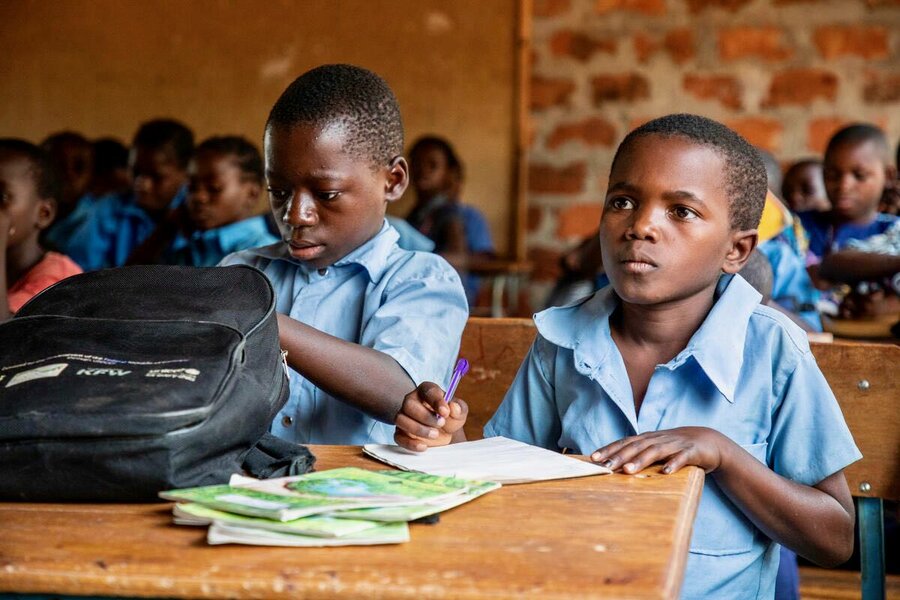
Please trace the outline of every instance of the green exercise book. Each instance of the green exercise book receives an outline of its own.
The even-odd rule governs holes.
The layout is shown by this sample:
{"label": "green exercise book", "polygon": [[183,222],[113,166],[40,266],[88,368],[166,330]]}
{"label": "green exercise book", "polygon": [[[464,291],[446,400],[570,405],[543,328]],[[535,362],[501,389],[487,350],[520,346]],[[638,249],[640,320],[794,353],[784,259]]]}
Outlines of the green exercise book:
{"label": "green exercise book", "polygon": [[461,494],[426,504],[415,506],[408,506],[352,509],[339,511],[330,514],[335,518],[360,519],[389,522],[398,521],[411,521],[445,511],[468,502],[502,486],[495,482],[475,481],[404,471],[379,471],[385,473],[410,481],[426,482],[464,490]]}
{"label": "green exercise book", "polygon": [[357,519],[339,519],[329,516],[311,516],[283,522],[225,512],[194,503],[178,503],[173,508],[175,524],[205,526],[214,523],[223,523],[238,526],[315,537],[334,538],[357,534],[370,529],[380,527],[382,523]]}
{"label": "green exercise book", "polygon": [[207,533],[207,542],[212,545],[227,544],[239,544],[268,546],[311,547],[362,545],[397,544],[409,541],[409,532],[407,523],[383,523],[363,531],[338,537],[328,538],[293,534],[248,527],[214,520]]}
{"label": "green exercise book", "polygon": [[410,506],[432,504],[464,495],[468,488],[457,485],[451,486],[414,478],[395,476],[392,471],[375,472],[356,468],[341,468],[292,477],[264,480],[250,480],[241,477],[237,485],[217,485],[166,491],[159,494],[164,499],[195,503],[232,513],[281,521],[288,521],[308,516],[350,509]]}

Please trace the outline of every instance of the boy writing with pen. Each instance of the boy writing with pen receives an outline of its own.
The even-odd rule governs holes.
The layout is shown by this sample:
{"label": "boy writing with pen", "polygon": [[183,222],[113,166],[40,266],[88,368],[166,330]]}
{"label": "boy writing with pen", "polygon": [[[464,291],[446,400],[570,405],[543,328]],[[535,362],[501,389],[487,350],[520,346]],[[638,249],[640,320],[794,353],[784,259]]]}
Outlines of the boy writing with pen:
{"label": "boy writing with pen", "polygon": [[390,442],[403,397],[425,380],[443,380],[452,367],[468,312],[464,289],[454,269],[438,255],[402,250],[397,245],[398,234],[385,220],[386,204],[400,198],[409,183],[409,167],[402,156],[403,128],[396,99],[383,79],[364,69],[348,65],[324,65],[302,75],[288,87],[274,105],[266,124],[264,140],[265,175],[271,207],[283,239],[279,243],[229,255],[220,264],[248,264],[263,270],[275,287],[281,347],[287,350],[291,395],[270,429],[277,436],[296,443],[343,444],[384,443]]}
{"label": "boy writing with pen", "polygon": [[[804,333],[784,315],[760,304],[760,295],[737,274],[756,246],[758,224],[766,192],[766,171],[756,151],[741,137],[718,122],[692,115],[672,115],[651,121],[628,134],[613,159],[599,236],[603,263],[612,285],[574,304],[536,314],[537,338],[499,409],[485,427],[485,436],[500,435],[550,449],[569,447],[610,468],[630,474],[660,462],[662,473],[672,473],[689,464],[701,467],[708,473],[696,519],[682,591],[683,598],[773,598],[780,543],[821,566],[833,566],[848,559],[853,548],[854,508],[842,469],[861,458],[835,399],[815,362]],[[442,427],[426,417],[417,419],[422,429],[398,431],[398,442],[408,442],[402,436],[415,435],[416,445],[434,445],[427,429]],[[423,384],[417,390],[419,406],[437,407],[435,385]],[[413,417],[413,399],[407,398],[403,411]],[[457,427],[457,420],[446,420],[444,427]]]}

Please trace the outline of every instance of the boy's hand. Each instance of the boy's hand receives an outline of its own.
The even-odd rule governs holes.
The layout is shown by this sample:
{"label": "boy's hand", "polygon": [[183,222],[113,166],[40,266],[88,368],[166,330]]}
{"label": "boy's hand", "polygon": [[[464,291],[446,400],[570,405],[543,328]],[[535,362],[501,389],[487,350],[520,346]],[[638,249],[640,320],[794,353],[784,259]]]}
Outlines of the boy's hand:
{"label": "boy's hand", "polygon": [[703,427],[683,427],[674,429],[647,433],[622,439],[599,449],[591,455],[591,460],[614,470],[620,469],[626,473],[636,473],[657,462],[665,462],[662,471],[667,474],[676,472],[687,464],[703,468],[706,473],[710,473],[721,467],[723,456],[733,444],[727,437],[715,430]]}
{"label": "boy's hand", "polygon": [[406,396],[395,420],[396,430],[394,438],[397,444],[411,451],[421,452],[432,446],[440,446],[449,444],[453,435],[462,429],[468,414],[468,408],[464,400],[454,399],[448,404],[443,401],[444,392],[436,383],[424,382]]}

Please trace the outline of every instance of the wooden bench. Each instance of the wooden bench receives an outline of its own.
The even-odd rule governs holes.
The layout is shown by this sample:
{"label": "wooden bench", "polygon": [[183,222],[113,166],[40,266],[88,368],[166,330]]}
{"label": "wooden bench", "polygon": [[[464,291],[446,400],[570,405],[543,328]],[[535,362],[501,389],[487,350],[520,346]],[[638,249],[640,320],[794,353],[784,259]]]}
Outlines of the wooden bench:
{"label": "wooden bench", "polygon": [[[860,581],[864,598],[885,598],[885,585],[882,516],[882,499],[900,500],[900,368],[900,347],[884,344],[844,343],[814,344],[810,345],[821,369],[841,405],[844,415],[864,458],[846,469],[846,476],[852,494],[859,499],[858,524],[861,532],[863,574],[805,567],[801,572],[801,591],[804,598],[860,597]],[[460,355],[471,361],[472,369],[460,385],[457,394],[468,402],[471,410],[465,431],[469,439],[481,439],[483,427],[498,407],[532,344],[536,331],[530,319],[498,319],[470,318],[463,334]],[[890,577],[887,584],[889,589],[900,590],[900,578]]]}

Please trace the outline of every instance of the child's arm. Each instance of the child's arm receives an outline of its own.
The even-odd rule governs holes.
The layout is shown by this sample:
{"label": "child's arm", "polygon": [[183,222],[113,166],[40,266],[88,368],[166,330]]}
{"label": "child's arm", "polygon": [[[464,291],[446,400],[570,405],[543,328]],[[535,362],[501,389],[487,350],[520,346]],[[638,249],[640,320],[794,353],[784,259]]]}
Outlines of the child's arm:
{"label": "child's arm", "polygon": [[829,280],[850,283],[868,280],[873,280],[891,276],[900,271],[900,256],[865,252],[858,250],[842,250],[825,257],[819,267],[819,275]]}
{"label": "child's arm", "polygon": [[288,364],[316,386],[333,396],[339,398],[379,420],[386,423],[393,423],[405,396],[415,387],[415,383],[397,361],[386,353],[332,336],[282,314],[277,314],[281,347],[287,351]]}
{"label": "child's arm", "polygon": [[394,438],[397,444],[412,451],[423,452],[429,447],[445,445],[466,440],[463,427],[467,419],[468,409],[467,405],[463,400],[455,398],[449,403],[444,402],[444,392],[436,383],[424,382],[406,396],[396,419],[396,430]]}
{"label": "child's arm", "polygon": [[763,533],[808,559],[824,566],[834,566],[848,560],[853,548],[854,512],[851,496],[842,471],[838,471],[812,486],[803,485],[789,480],[777,474],[723,434],[705,427],[686,427],[647,433],[620,440],[597,450],[590,458],[613,469],[621,469],[627,473],[635,473],[656,462],[664,462],[663,472],[672,473],[687,465],[699,466],[714,478],[721,489]]}
{"label": "child's arm", "polygon": [[10,221],[8,216],[5,211],[0,210],[0,322],[7,320],[11,316],[8,305],[7,272],[6,273],[7,243],[10,233]]}

